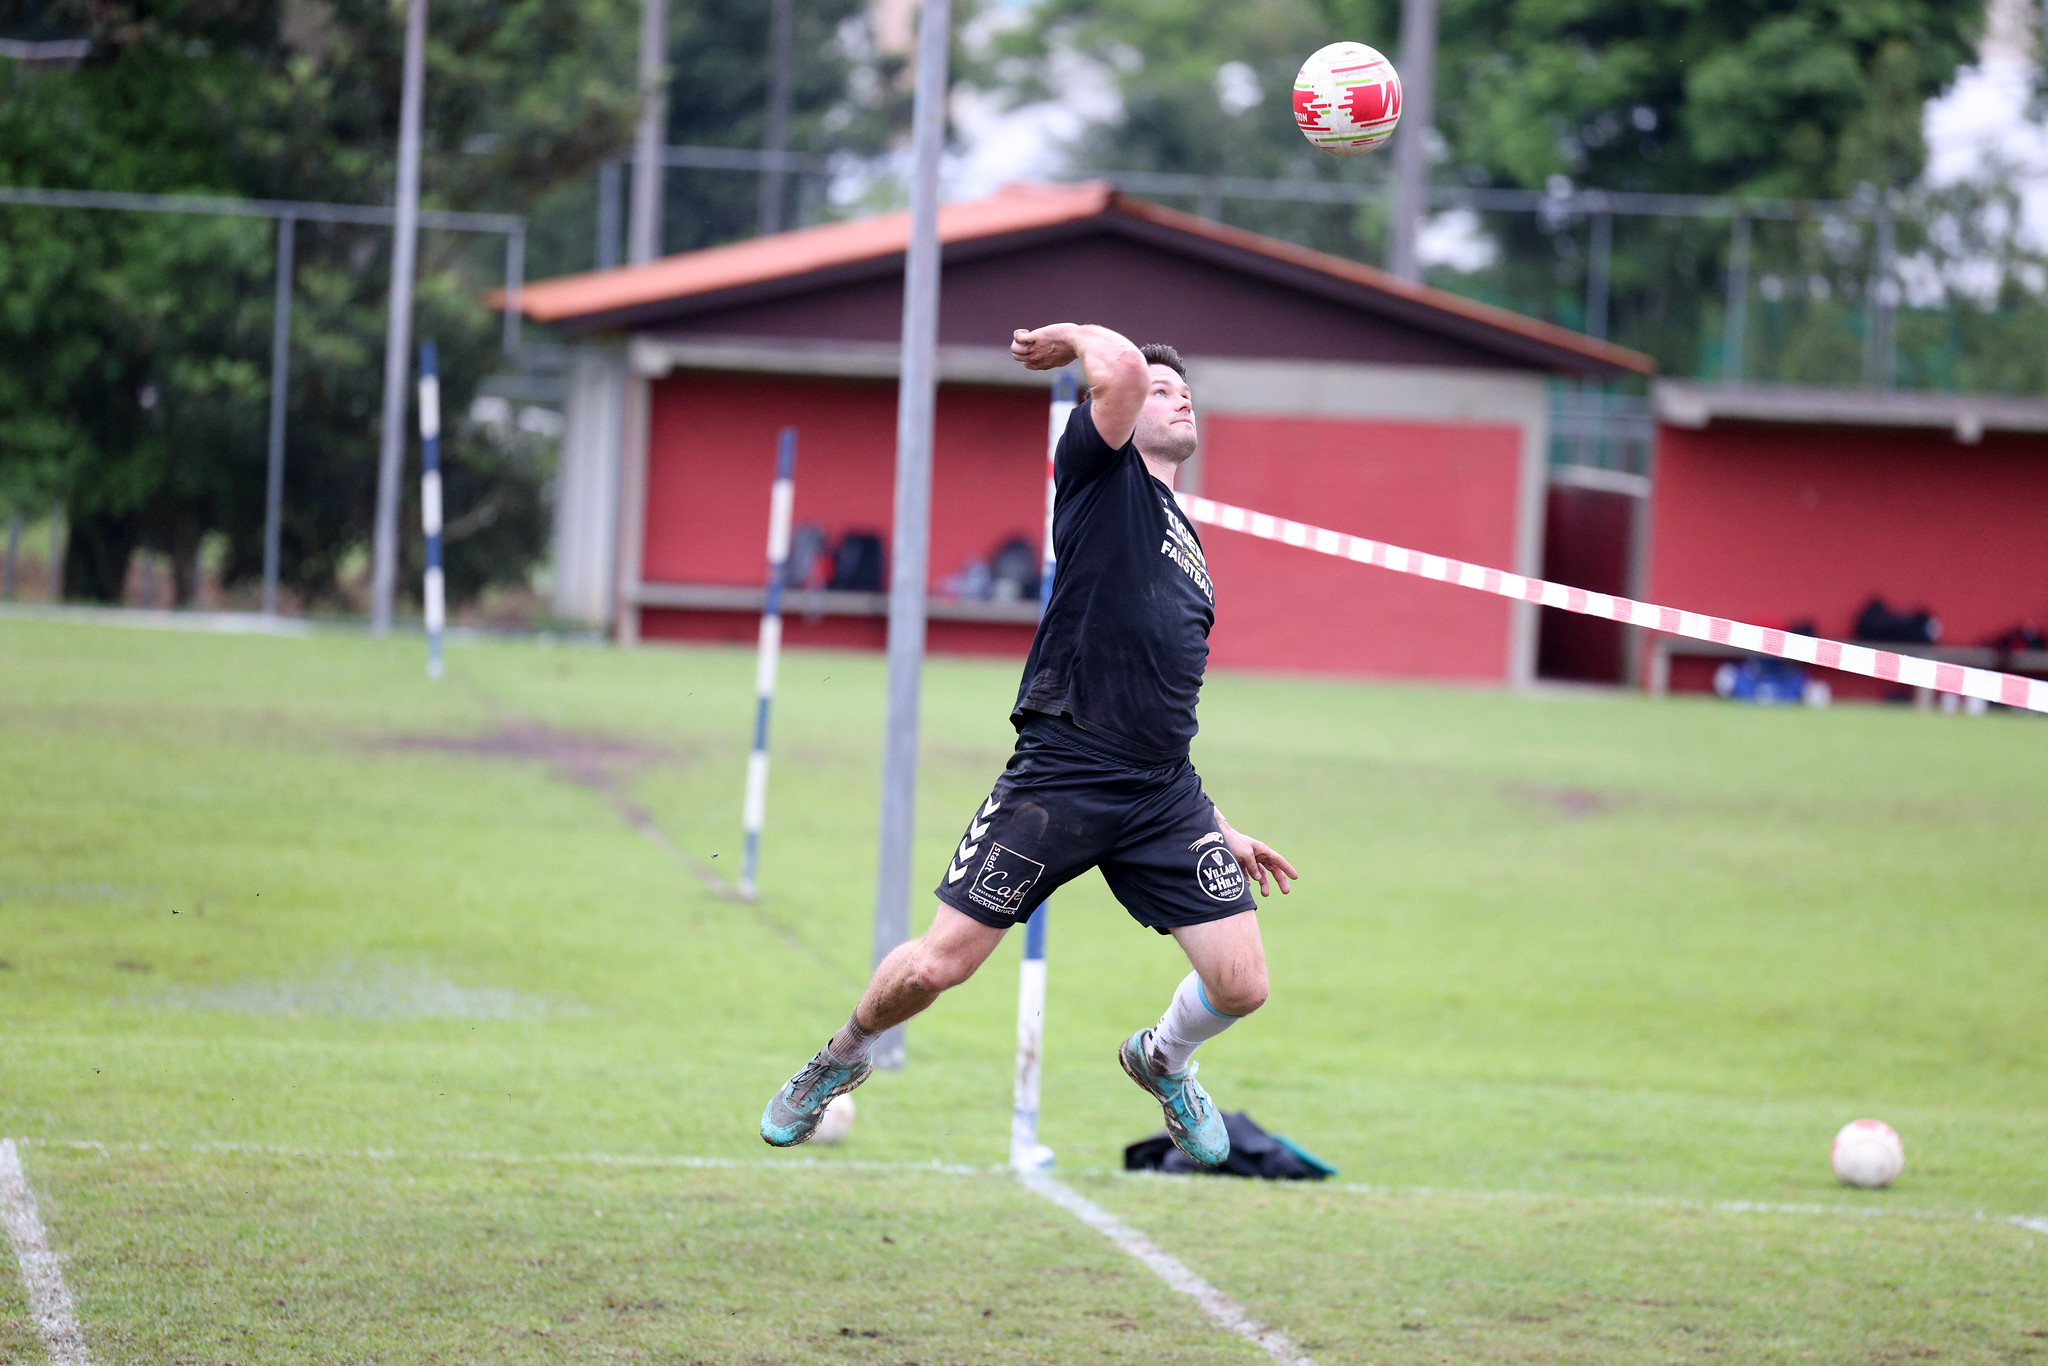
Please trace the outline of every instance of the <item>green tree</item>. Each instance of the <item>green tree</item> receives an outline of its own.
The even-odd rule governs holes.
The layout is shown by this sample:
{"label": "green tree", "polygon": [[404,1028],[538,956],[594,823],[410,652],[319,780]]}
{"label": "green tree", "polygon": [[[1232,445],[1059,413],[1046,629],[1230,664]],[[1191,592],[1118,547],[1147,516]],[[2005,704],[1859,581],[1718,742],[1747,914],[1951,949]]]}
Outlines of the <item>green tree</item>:
{"label": "green tree", "polygon": [[[201,536],[225,531],[231,579],[260,572],[273,234],[264,222],[113,213],[0,208],[0,498],[28,505],[62,495],[72,524],[67,570],[73,594],[116,597],[136,548],[169,552],[186,575]],[[91,54],[73,70],[0,67],[0,184],[390,203],[404,4],[388,0],[0,0],[0,34],[91,39]],[[434,207],[532,214],[535,273],[589,265],[594,168],[625,150],[637,112],[638,0],[463,0],[430,9],[422,200]],[[333,596],[339,573],[367,539],[373,510],[389,231],[302,222],[298,230],[283,579],[310,599]],[[502,268],[500,241],[432,231],[423,234],[416,334],[438,340],[443,358],[451,589],[459,596],[526,570],[545,549],[545,456],[528,441],[500,442],[460,421],[477,379],[499,364],[496,320],[481,303]],[[676,6],[671,138],[758,146],[767,75],[767,0],[694,0]],[[851,97],[861,44],[845,40],[861,0],[830,0],[801,7],[792,145],[881,146],[892,100],[886,80],[866,103]],[[697,183],[672,175],[667,198],[671,250],[751,232],[756,188],[746,176]]]}
{"label": "green tree", "polygon": [[[232,576],[259,566],[272,238],[265,224],[194,218],[14,209],[0,213],[0,283],[10,303],[0,322],[0,443],[11,481],[64,494],[73,528],[66,568],[73,592],[102,599],[116,595],[137,546],[173,553],[182,570],[205,531],[228,532]],[[0,96],[0,183],[389,203],[403,10],[376,0],[135,0],[53,0],[27,11],[17,2],[0,24],[90,37],[93,53],[73,71],[16,71]],[[629,0],[509,0],[435,10],[430,42],[424,195],[430,205],[519,210],[623,143],[633,115]],[[333,592],[335,569],[366,535],[372,510],[388,232],[306,226],[300,234],[284,577],[310,597]],[[453,413],[486,363],[493,322],[480,304],[495,254],[448,234],[428,234],[423,245],[420,332],[443,340]]]}
{"label": "green tree", "polygon": [[[1981,0],[1444,0],[1435,121],[1444,142],[1436,173],[1440,183],[1537,189],[1563,184],[1613,190],[1834,198],[1906,189],[1922,172],[1921,107],[1970,59],[1983,13]],[[1321,43],[1350,37],[1398,55],[1396,0],[1262,0],[1239,8],[1211,0],[1048,0],[1007,44],[1008,85],[1022,99],[1045,90],[1057,56],[1080,56],[1117,85],[1122,115],[1091,130],[1076,149],[1076,166],[1260,175],[1383,176],[1386,162],[1370,157],[1356,170],[1306,149],[1283,97],[1298,62]],[[1652,351],[1669,372],[1714,371],[1727,240],[1726,225],[1635,219],[1617,223],[1611,282],[1610,335]],[[1505,212],[1483,218],[1500,249],[1496,266],[1471,278],[1438,271],[1437,282],[1571,325],[1584,324],[1587,225],[1584,220]],[[1804,344],[1838,378],[1842,359],[1822,344],[1824,332],[1855,349],[1856,288],[1871,246],[1866,232],[1845,253],[1839,224],[1759,242],[1758,269],[1830,273],[1832,308],[1812,311]],[[1379,255],[1384,212],[1376,207],[1340,223],[1328,210],[1231,203],[1231,221],[1370,259]],[[1217,74],[1232,61],[1249,65],[1267,97],[1235,116],[1219,107]]]}
{"label": "green tree", "polygon": [[[1028,23],[998,38],[986,75],[1020,101],[1048,98],[1073,80],[1108,83],[1119,96],[1120,114],[1089,126],[1069,150],[1072,169],[1356,181],[1382,180],[1385,163],[1375,156],[1343,161],[1310,147],[1292,121],[1290,89],[1303,58],[1336,36],[1329,19],[1311,0],[1042,0]],[[1378,256],[1379,215],[1348,207],[1239,201],[1227,204],[1228,221],[1320,248],[1366,258]]]}
{"label": "green tree", "polygon": [[[868,0],[806,0],[797,6],[789,147],[799,151],[843,150],[867,155],[882,150],[894,128],[908,121],[895,82],[901,60],[876,56],[866,38]],[[672,18],[672,78],[668,130],[671,143],[758,148],[764,144],[769,87],[769,0],[695,0]],[[677,171],[664,182],[664,247],[677,252],[751,235],[757,227],[758,181],[752,176],[723,172]],[[798,186],[786,183],[785,223],[795,223]]]}
{"label": "green tree", "polygon": [[[1793,3],[1650,4],[1640,0],[1461,0],[1446,7],[1439,124],[1453,174],[1467,183],[1543,188],[1558,179],[1599,189],[1837,199],[1909,188],[1924,168],[1920,110],[1971,56],[1984,9],[1978,0],[1797,0]],[[1610,334],[1651,351],[1669,373],[1719,373],[1726,224],[1633,219],[1617,222],[1610,285]],[[1873,244],[1867,227],[1839,223],[1759,234],[1754,269],[1828,281],[1824,306],[1808,308],[1771,354],[1788,361],[1799,378],[1854,381],[1859,369],[1861,304]],[[1498,267],[1478,286],[1502,301],[1571,325],[1583,325],[1587,224],[1541,216],[1493,214],[1486,226],[1502,247]]]}

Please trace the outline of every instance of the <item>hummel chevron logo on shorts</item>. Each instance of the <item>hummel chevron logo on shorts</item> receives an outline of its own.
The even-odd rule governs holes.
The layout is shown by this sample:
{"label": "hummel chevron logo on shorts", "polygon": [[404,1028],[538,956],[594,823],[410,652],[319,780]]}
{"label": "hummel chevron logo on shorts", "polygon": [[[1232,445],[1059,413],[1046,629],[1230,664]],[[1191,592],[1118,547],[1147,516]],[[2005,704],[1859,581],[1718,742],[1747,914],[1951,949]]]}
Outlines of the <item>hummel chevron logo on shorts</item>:
{"label": "hummel chevron logo on shorts", "polygon": [[957,884],[968,874],[971,859],[975,857],[980,847],[980,841],[987,836],[989,829],[989,819],[1001,806],[992,794],[980,811],[978,817],[971,821],[968,834],[964,836],[949,867],[946,878],[948,885]]}

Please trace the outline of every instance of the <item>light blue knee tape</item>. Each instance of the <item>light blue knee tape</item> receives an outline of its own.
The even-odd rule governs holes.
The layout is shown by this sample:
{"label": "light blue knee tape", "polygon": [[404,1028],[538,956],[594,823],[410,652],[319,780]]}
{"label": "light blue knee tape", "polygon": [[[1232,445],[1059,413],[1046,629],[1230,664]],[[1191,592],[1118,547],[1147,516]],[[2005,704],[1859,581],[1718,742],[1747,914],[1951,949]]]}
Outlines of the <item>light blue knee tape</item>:
{"label": "light blue knee tape", "polygon": [[1205,986],[1197,977],[1197,983],[1198,997],[1204,1007],[1219,1018],[1228,1019],[1237,1019],[1242,1017],[1233,1016],[1219,1010],[1213,1006],[1206,994]]}

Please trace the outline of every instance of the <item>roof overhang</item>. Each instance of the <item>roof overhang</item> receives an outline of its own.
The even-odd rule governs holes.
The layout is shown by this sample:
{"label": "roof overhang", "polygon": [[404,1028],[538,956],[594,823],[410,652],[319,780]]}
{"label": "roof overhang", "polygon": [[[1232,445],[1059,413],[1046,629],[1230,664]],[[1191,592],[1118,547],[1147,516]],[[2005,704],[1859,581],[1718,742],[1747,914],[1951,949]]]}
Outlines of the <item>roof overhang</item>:
{"label": "roof overhang", "polygon": [[1558,369],[1589,376],[1653,375],[1656,363],[1643,353],[1425,285],[1407,281],[1377,268],[1119,194],[1105,220],[1113,229],[1168,250],[1174,250],[1341,302],[1398,322],[1441,333],[1542,369]]}
{"label": "roof overhang", "polygon": [[2048,401],[1995,396],[1766,385],[1705,385],[1660,380],[1652,386],[1652,405],[1658,421],[1679,428],[1701,429],[1717,422],[1730,422],[1848,427],[1947,430],[1960,442],[1973,445],[1987,432],[2048,433]]}
{"label": "roof overhang", "polygon": [[[897,343],[792,340],[783,338],[736,337],[647,333],[631,336],[626,353],[635,374],[658,379],[679,368],[687,369],[848,378],[898,378],[902,351]],[[942,382],[1050,389],[1058,372],[1028,370],[1018,364],[1006,348],[942,345],[935,347],[936,374]]]}
{"label": "roof overhang", "polygon": [[[1642,353],[1397,277],[1369,266],[1140,200],[1097,184],[1011,187],[994,197],[943,206],[938,223],[947,265],[1105,232],[1297,290],[1398,323],[1445,336],[1531,368],[1591,377],[1652,374],[1655,364]],[[576,332],[657,330],[707,312],[901,274],[910,233],[909,213],[896,213],[777,234],[684,254],[652,263],[537,282],[522,289],[517,306],[526,316]],[[503,291],[492,292],[492,304],[503,307]]]}
{"label": "roof overhang", "polygon": [[[847,281],[901,272],[911,229],[909,212],[898,212],[804,228],[680,254],[645,264],[582,273],[529,284],[520,293],[519,310],[530,318],[583,331],[626,329],[754,299],[803,292]],[[1104,211],[1114,194],[1104,185],[1018,186],[990,198],[941,206],[938,227],[941,242],[952,259],[956,246],[1084,221]],[[490,294],[493,307],[504,307],[503,291]]]}

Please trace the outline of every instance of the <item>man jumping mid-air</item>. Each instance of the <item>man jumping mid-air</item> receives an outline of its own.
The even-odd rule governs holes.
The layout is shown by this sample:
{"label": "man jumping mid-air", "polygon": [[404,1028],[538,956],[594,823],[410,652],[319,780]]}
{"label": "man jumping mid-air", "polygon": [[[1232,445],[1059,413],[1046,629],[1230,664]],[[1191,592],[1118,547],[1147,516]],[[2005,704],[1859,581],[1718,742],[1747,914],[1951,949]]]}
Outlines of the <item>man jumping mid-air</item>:
{"label": "man jumping mid-air", "polygon": [[829,1101],[868,1079],[873,1041],[973,975],[1012,925],[1021,925],[1057,887],[1095,866],[1133,919],[1177,940],[1193,967],[1155,1027],[1137,1030],[1119,1049],[1123,1070],[1161,1104],[1171,1139],[1193,1160],[1213,1167],[1230,1155],[1225,1125],[1195,1077],[1194,1050],[1266,1001],[1267,975],[1250,880],[1288,892],[1296,870],[1273,849],[1234,830],[1207,796],[1188,758],[1213,615],[1213,591],[1199,539],[1171,493],[1179,468],[1197,449],[1197,430],[1183,363],[1171,346],[1139,347],[1102,326],[1061,324],[1013,334],[1012,355],[1030,369],[1049,370],[1080,360],[1089,390],[1057,445],[1054,537],[1059,553],[1054,589],[1030,650],[1012,717],[1018,743],[987,801],[979,805],[936,890],[939,904],[929,930],[883,959],[848,1023],[769,1101],[760,1132],[771,1145],[792,1146],[811,1138]]}

